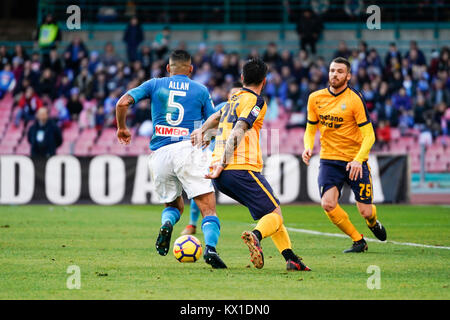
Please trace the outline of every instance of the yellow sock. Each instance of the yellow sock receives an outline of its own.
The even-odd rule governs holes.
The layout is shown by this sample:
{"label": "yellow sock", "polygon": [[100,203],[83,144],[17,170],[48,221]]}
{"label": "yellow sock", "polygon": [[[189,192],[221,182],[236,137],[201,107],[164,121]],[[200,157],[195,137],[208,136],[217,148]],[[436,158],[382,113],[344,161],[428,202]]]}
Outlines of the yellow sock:
{"label": "yellow sock", "polygon": [[267,214],[260,219],[257,224],[255,228],[257,230],[261,233],[263,239],[264,238],[271,236],[278,231],[278,230],[282,224],[282,219],[280,215],[274,212]]}
{"label": "yellow sock", "polygon": [[371,227],[375,226],[377,219],[377,213],[376,206],[374,205],[372,205],[372,216],[370,218],[366,219],[366,222],[369,227]]}
{"label": "yellow sock", "polygon": [[289,235],[284,225],[285,224],[282,224],[278,231],[271,236],[271,238],[280,253],[286,249],[292,249],[291,247],[291,243]]}
{"label": "yellow sock", "polygon": [[358,241],[362,239],[362,235],[359,233],[351,222],[349,218],[347,213],[338,205],[337,204],[336,208],[329,212],[325,212],[331,221],[340,229],[346,234],[350,236],[351,237],[353,241]]}

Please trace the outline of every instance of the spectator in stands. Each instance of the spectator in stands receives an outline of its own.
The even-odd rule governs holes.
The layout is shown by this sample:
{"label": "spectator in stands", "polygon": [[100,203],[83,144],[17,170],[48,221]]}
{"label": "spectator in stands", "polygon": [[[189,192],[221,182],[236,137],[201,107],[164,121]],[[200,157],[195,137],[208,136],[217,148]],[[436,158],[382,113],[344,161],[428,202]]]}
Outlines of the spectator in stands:
{"label": "spectator in stands", "polygon": [[301,18],[297,19],[296,24],[296,30],[298,34],[300,42],[300,47],[306,51],[308,46],[312,54],[315,55],[316,53],[316,45],[323,30],[323,24],[319,16],[316,16],[311,10],[307,9],[303,13]]}
{"label": "spectator in stands", "polygon": [[66,68],[70,69],[76,74],[78,74],[81,61],[83,58],[88,57],[88,50],[79,36],[75,36],[71,42],[66,49],[64,55],[65,64]]}
{"label": "spectator in stands", "polygon": [[450,105],[450,92],[446,87],[445,89],[443,83],[440,79],[436,79],[435,82],[434,87],[431,91],[430,96],[430,103],[433,107],[434,106],[443,102],[447,105]]}
{"label": "spectator in stands", "polygon": [[399,118],[399,109],[395,108],[392,102],[391,98],[387,98],[384,104],[382,104],[378,110],[378,118],[381,120],[388,120],[391,127],[396,127],[398,126]]}
{"label": "spectator in stands", "polygon": [[[384,61],[385,67],[389,69],[393,67],[393,63],[395,63],[395,61],[399,62],[402,60],[402,56],[395,43],[396,42],[392,42],[389,44],[389,48],[387,53],[386,53]],[[395,59],[397,60],[392,60]]]}
{"label": "spectator in stands", "polygon": [[97,72],[99,67],[102,67],[101,62],[100,64],[99,53],[96,51],[91,51],[89,57],[88,63],[88,67],[89,73],[93,75],[94,74]]}
{"label": "spectator in stands", "polygon": [[55,84],[56,80],[50,68],[47,68],[43,70],[42,74],[37,91],[41,97],[45,100],[52,100],[56,98],[56,89]]}
{"label": "spectator in stands", "polygon": [[279,65],[281,58],[278,52],[278,50],[277,46],[275,42],[270,42],[267,46],[267,47],[264,53],[263,54],[262,58],[267,64],[271,64],[276,67],[277,66]]}
{"label": "spectator in stands", "polygon": [[99,71],[94,79],[92,93],[93,91],[93,97],[101,101],[102,101],[108,96],[109,92],[109,90],[107,86],[106,77],[104,73]]}
{"label": "spectator in stands", "polygon": [[93,82],[93,78],[90,74],[88,69],[87,68],[83,68],[80,73],[76,78],[74,82],[74,84],[79,90],[81,95],[82,95],[88,99],[92,99]]}
{"label": "spectator in stands", "polygon": [[68,99],[70,96],[70,91],[72,87],[72,85],[68,76],[67,75],[63,75],[59,83],[57,84],[56,89],[56,96],[59,97],[64,97]]}
{"label": "spectator in stands", "polygon": [[389,122],[385,120],[381,120],[380,122],[379,120],[378,126],[376,130],[376,134],[377,138],[378,148],[381,149],[385,146],[390,144],[391,138],[391,132]]}
{"label": "spectator in stands", "polygon": [[29,86],[26,89],[24,94],[18,102],[18,106],[19,110],[16,116],[15,122],[15,126],[18,127],[22,119],[26,126],[28,122],[34,120],[36,112],[43,106],[43,103],[39,96],[34,91],[33,87]]}
{"label": "spectator in stands", "polygon": [[107,42],[109,43],[106,43],[104,48],[104,52],[100,57],[100,61],[104,67],[108,70],[108,68],[113,67],[115,68],[115,66],[120,60],[118,56],[116,55],[114,46],[111,42]]}
{"label": "spectator in stands", "polygon": [[61,32],[56,22],[55,22],[51,13],[47,13],[43,22],[39,27],[35,39],[36,40],[44,59],[47,59],[49,54],[50,50],[56,48],[58,43],[61,39]]}
{"label": "spectator in stands", "polygon": [[60,75],[63,70],[63,68],[61,60],[56,49],[51,49],[48,57],[47,58],[43,58],[42,68],[45,69],[49,68],[56,75]]}
{"label": "spectator in stands", "polygon": [[62,135],[60,129],[49,118],[48,112],[47,108],[43,107],[37,111],[35,123],[31,126],[29,130],[27,135],[28,141],[31,147],[31,157],[43,157],[47,158],[52,156],[56,154],[56,150],[62,143]]}
{"label": "spectator in stands", "polygon": [[70,117],[73,121],[78,121],[79,116],[83,108],[82,102],[80,101],[79,88],[75,87],[71,89],[70,94],[70,98],[68,102],[67,103],[67,109],[69,113]]}
{"label": "spectator in stands", "polygon": [[148,109],[148,105],[147,101],[143,101],[145,100],[139,102],[135,111],[134,116],[132,122],[132,127],[139,127],[143,122],[147,120],[151,120],[151,112],[149,108]]}
{"label": "spectator in stands", "polygon": [[101,131],[103,128],[105,124],[105,118],[104,107],[101,105],[99,105],[96,110],[95,115],[95,127],[97,131]]}
{"label": "spectator in stands", "polygon": [[218,43],[214,48],[214,52],[212,53],[211,58],[212,67],[215,68],[221,68],[223,64],[224,59],[226,54],[224,48],[222,44]]}
{"label": "spectator in stands", "polygon": [[22,64],[26,61],[29,60],[29,57],[26,51],[21,44],[16,44],[12,58],[12,59],[17,58],[19,59],[20,63],[21,64]]}
{"label": "spectator in stands", "polygon": [[410,48],[408,52],[406,53],[405,58],[408,59],[410,65],[426,65],[426,59],[424,54],[422,50],[420,50],[418,46],[416,41],[412,40],[411,42],[410,40]]}
{"label": "spectator in stands", "polygon": [[128,61],[131,63],[137,60],[138,52],[138,48],[144,39],[144,33],[141,25],[137,17],[133,16],[130,21],[125,31],[123,36],[123,40],[127,46],[127,53]]}
{"label": "spectator in stands", "polygon": [[0,99],[2,99],[4,95],[8,92],[12,92],[14,89],[16,84],[16,80],[15,79],[14,74],[11,70],[11,66],[10,64],[6,64],[3,69],[3,70],[0,71]]}
{"label": "spectator in stands", "polygon": [[401,111],[402,110],[408,111],[412,109],[411,100],[406,93],[406,89],[403,87],[401,87],[398,92],[398,93],[393,96],[393,101],[395,108]]}
{"label": "spectator in stands", "polygon": [[141,48],[139,55],[139,59],[142,64],[142,68],[146,71],[147,77],[149,76],[149,71],[152,65],[154,59],[153,57],[153,53],[150,46],[144,45],[142,45]]}
{"label": "spectator in stands", "polygon": [[332,58],[343,57],[347,59],[350,57],[351,53],[351,52],[348,48],[346,42],[343,40],[341,40],[338,45],[338,48],[335,52]]}
{"label": "spectator in stands", "polygon": [[5,45],[1,45],[0,48],[0,70],[4,69],[4,66],[12,62],[12,58],[10,54],[9,54]]}
{"label": "spectator in stands", "polygon": [[154,41],[152,45],[156,55],[157,59],[162,59],[167,52],[169,51],[170,43],[171,32],[170,28],[167,26],[163,28],[162,32],[158,33],[155,37]]}
{"label": "spectator in stands", "polygon": [[431,109],[426,99],[423,94],[419,92],[416,97],[416,101],[413,108],[414,112],[414,127],[420,130],[423,130],[425,126],[425,113],[429,111]]}

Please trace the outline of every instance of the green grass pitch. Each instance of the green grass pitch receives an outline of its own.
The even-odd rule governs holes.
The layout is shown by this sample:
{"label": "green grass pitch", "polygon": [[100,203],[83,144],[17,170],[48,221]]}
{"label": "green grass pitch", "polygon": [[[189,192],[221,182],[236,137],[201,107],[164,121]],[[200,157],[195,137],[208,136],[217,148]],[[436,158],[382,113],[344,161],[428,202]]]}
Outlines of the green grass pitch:
{"label": "green grass pitch", "polygon": [[[262,243],[265,256],[265,267],[259,271],[250,264],[248,250],[239,237],[242,231],[252,228],[253,222],[246,208],[237,205],[217,206],[222,226],[218,250],[229,268],[225,270],[213,270],[202,259],[195,263],[178,263],[170,252],[165,258],[157,254],[154,245],[160,223],[161,206],[69,206],[65,207],[37,205],[33,206],[0,206],[0,299],[161,299],[165,300],[218,299],[234,300],[265,299],[449,299],[450,271],[450,250],[388,243],[369,242],[369,252],[358,254],[345,254],[341,252],[352,244],[350,239],[290,231],[293,248],[313,270],[312,272],[287,272],[283,260],[270,239],[264,239]],[[388,239],[398,242],[450,247],[450,206],[378,205],[378,215],[388,232]],[[341,233],[328,219],[318,205],[281,206],[287,228],[314,230],[327,233]],[[353,206],[344,206],[358,230],[369,238],[374,238]],[[66,285],[67,278],[72,275],[66,271],[72,264],[80,267],[81,288],[69,290]],[[371,274],[366,271],[370,265],[379,266],[381,289],[369,289],[366,284]],[[175,227],[172,242],[187,223],[189,206]],[[201,231],[197,236],[203,242]]]}

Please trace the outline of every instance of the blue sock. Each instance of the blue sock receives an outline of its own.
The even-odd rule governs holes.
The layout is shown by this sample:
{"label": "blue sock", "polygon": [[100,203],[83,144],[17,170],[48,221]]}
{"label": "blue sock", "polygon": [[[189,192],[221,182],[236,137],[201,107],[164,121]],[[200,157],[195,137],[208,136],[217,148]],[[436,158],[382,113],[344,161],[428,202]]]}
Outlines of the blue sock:
{"label": "blue sock", "polygon": [[189,224],[195,226],[197,225],[197,222],[199,217],[200,211],[196,203],[193,199],[191,199],[190,208],[190,220]]}
{"label": "blue sock", "polygon": [[162,212],[161,222],[163,226],[168,220],[171,224],[173,226],[177,223],[180,218],[180,213],[178,209],[173,207],[166,207]]}
{"label": "blue sock", "polygon": [[214,248],[218,245],[217,244],[220,234],[220,222],[217,216],[207,216],[203,218],[202,225],[202,231],[204,235],[205,243],[206,246],[209,246]]}

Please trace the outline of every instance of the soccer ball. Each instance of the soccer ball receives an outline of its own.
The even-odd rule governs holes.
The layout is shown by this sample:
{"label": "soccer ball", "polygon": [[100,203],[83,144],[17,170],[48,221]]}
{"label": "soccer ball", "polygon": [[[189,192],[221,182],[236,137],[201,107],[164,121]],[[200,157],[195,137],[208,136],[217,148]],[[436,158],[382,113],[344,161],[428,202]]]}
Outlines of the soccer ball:
{"label": "soccer ball", "polygon": [[173,248],[173,252],[176,259],[180,262],[193,262],[197,261],[200,257],[202,253],[202,247],[201,243],[195,236],[189,235],[183,235],[175,240]]}

